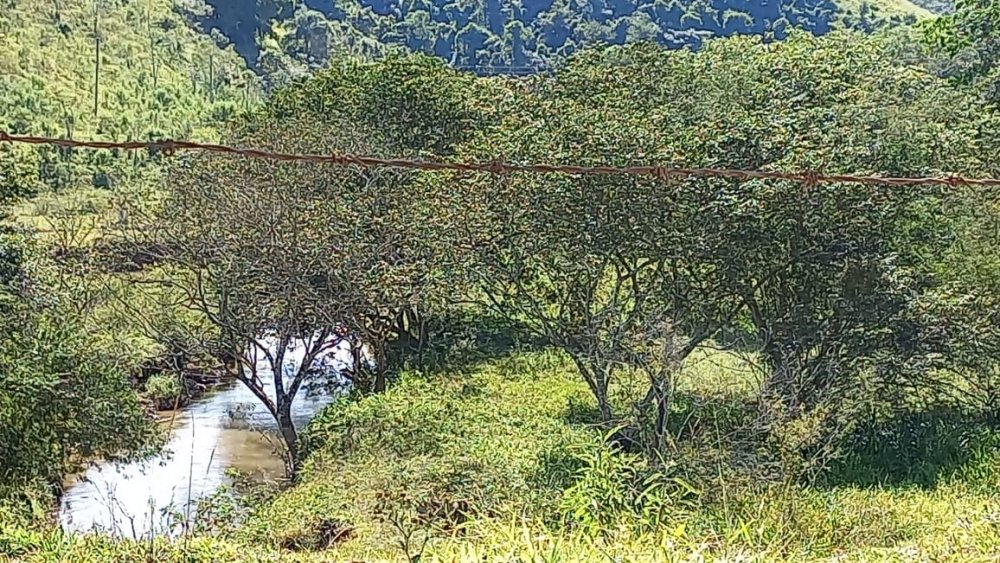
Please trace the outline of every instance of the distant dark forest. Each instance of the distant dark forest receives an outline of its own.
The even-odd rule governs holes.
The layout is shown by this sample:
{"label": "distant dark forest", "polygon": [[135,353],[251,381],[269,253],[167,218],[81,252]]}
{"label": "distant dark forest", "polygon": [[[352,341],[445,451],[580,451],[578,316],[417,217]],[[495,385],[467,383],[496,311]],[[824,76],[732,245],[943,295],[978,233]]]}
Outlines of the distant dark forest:
{"label": "distant dark forest", "polygon": [[[520,73],[547,69],[581,47],[592,44],[649,41],[673,47],[699,46],[706,37],[755,34],[781,39],[794,27],[823,35],[839,22],[848,26],[868,30],[882,26],[916,21],[916,13],[907,13],[906,3],[864,2],[857,11],[845,10],[831,0],[320,0],[207,0],[212,10],[189,10],[200,27],[219,30],[256,69],[273,72],[297,63],[305,68],[323,65],[334,52],[375,55],[398,46],[441,57],[454,66],[484,72]],[[949,0],[921,0],[928,9],[947,10]]]}

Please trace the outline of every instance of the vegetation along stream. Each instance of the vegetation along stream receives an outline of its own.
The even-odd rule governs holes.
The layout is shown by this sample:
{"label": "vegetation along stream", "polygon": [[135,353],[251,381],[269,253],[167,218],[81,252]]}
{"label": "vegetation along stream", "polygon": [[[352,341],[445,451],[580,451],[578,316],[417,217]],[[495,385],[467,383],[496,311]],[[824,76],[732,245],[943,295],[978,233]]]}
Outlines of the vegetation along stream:
{"label": "vegetation along stream", "polygon": [[[169,426],[170,438],[163,451],[151,459],[127,464],[98,463],[82,474],[69,477],[59,511],[60,522],[65,529],[77,531],[98,530],[123,537],[138,538],[161,534],[176,535],[190,522],[197,502],[229,481],[229,469],[235,469],[258,480],[271,480],[283,477],[283,467],[274,419],[245,385],[235,382],[193,401],[189,406],[176,411],[161,413],[165,424]],[[302,427],[335,396],[327,386],[317,387],[310,392],[298,394],[293,405],[293,416],[296,426]],[[348,348],[340,345],[326,355],[331,359],[321,377],[336,383],[344,381],[338,374],[351,363]],[[289,348],[286,364],[292,369],[303,361],[304,347],[300,342]],[[266,377],[261,377],[268,392],[273,395],[275,383]]]}

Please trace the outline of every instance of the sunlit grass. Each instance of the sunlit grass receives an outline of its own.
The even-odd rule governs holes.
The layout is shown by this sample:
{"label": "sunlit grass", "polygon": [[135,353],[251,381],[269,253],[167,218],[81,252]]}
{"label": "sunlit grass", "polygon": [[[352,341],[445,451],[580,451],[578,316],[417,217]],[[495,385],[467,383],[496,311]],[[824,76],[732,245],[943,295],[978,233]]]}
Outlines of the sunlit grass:
{"label": "sunlit grass", "polygon": [[82,248],[95,242],[113,226],[116,220],[111,194],[105,190],[89,189],[91,190],[75,190],[62,193],[47,193],[41,194],[16,206],[12,215],[13,223],[29,230],[44,244],[57,245],[66,248]]}
{"label": "sunlit grass", "polygon": [[[808,486],[706,480],[697,484],[703,500],[680,507],[652,532],[638,532],[624,524],[594,536],[575,524],[561,510],[563,492],[574,480],[587,453],[602,448],[599,433],[590,424],[594,403],[566,357],[554,351],[533,351],[484,360],[461,375],[435,369],[435,375],[409,372],[387,393],[331,407],[318,418],[308,432],[313,450],[299,484],[252,508],[249,518],[236,528],[217,527],[215,537],[201,535],[176,541],[134,542],[13,528],[0,533],[0,550],[26,561],[162,560],[167,561],[270,560],[295,561],[405,561],[401,530],[387,522],[394,510],[400,516],[413,501],[433,499],[464,503],[471,516],[449,528],[433,528],[420,561],[995,561],[1000,555],[1000,480],[995,449],[981,446],[961,466],[942,472],[933,487],[907,484]],[[743,401],[756,384],[751,366],[733,354],[704,349],[693,356],[681,378],[683,390],[693,395]]]}

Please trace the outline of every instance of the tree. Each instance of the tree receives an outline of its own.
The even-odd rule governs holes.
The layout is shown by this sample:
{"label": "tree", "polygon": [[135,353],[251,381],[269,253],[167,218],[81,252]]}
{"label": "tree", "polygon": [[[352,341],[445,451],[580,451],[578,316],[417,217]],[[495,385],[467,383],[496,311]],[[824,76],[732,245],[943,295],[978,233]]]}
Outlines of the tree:
{"label": "tree", "polygon": [[[152,249],[172,273],[160,282],[180,289],[191,307],[217,327],[220,341],[197,343],[205,350],[218,349],[234,361],[228,366],[232,376],[248,386],[276,421],[287,449],[290,474],[297,470],[299,443],[291,411],[296,394],[317,376],[316,366],[332,349],[347,339],[357,351],[363,343],[371,346],[376,357],[374,378],[355,375],[357,389],[378,392],[386,388],[390,341],[402,337],[399,318],[434,301],[449,289],[443,282],[442,269],[448,267],[450,250],[432,200],[425,197],[420,173],[398,171],[201,156],[187,160],[170,173],[168,194],[154,218],[132,234],[135,242]],[[410,153],[425,149],[447,150],[450,135],[463,135],[459,119],[472,111],[453,97],[464,79],[434,63],[428,75],[427,59],[394,60],[368,65],[350,62],[278,93],[267,107],[235,124],[230,133],[231,141],[281,152],[331,154],[389,154],[388,146]],[[289,368],[286,350],[301,341],[301,357]]]}
{"label": "tree", "polygon": [[[214,12],[188,14],[206,29],[217,28],[227,35],[250,65],[263,72],[284,71],[277,62],[273,39],[266,36],[274,20],[280,25],[298,19],[305,11],[318,11],[324,16],[311,21],[336,29],[337,47],[330,52],[343,52],[360,44],[366,56],[402,46],[424,54],[433,55],[483,74],[520,73],[525,65],[542,69],[559,67],[576,51],[600,43],[621,44],[635,39],[655,41],[667,46],[699,48],[704,38],[774,31],[783,39],[785,25],[823,35],[841,23],[852,24],[850,11],[830,0],[791,0],[783,2],[747,2],[742,0],[686,1],[643,0],[634,2],[584,1],[579,2],[561,1],[504,3],[493,0],[477,3],[438,0],[416,3],[311,1],[306,5],[286,0],[259,0],[255,6],[245,0],[211,0]],[[918,17],[901,5],[872,22],[864,21],[866,29],[879,28]],[[284,54],[305,61],[308,54],[300,45],[289,45]]]}
{"label": "tree", "polygon": [[[301,387],[316,376],[315,365],[341,341],[336,328],[354,313],[353,292],[338,267],[351,259],[343,254],[345,219],[345,195],[365,189],[367,179],[356,170],[326,178],[309,164],[276,164],[265,161],[246,161],[210,156],[188,160],[170,173],[171,189],[156,218],[155,228],[134,235],[134,242],[157,249],[158,259],[170,267],[161,283],[181,290],[186,297],[186,305],[207,318],[218,331],[218,342],[194,341],[194,345],[206,351],[222,352],[234,362],[227,364],[229,373],[248,387],[276,421],[287,450],[288,471],[293,475],[298,461],[298,437],[290,409]],[[288,129],[244,137],[249,142],[276,150],[297,151],[306,148]],[[302,357],[290,362],[289,355],[298,344]]]}
{"label": "tree", "polygon": [[947,403],[970,414],[982,416],[992,425],[1000,425],[1000,303],[1000,265],[997,261],[995,249],[1000,242],[1000,209],[996,190],[980,187],[962,189],[966,196],[956,200],[952,213],[958,217],[956,243],[943,257],[937,272],[939,284],[914,304],[907,313],[913,321],[927,327],[919,343],[934,360],[934,369],[928,376],[924,386],[945,397]]}
{"label": "tree", "polygon": [[[473,269],[491,307],[527,324],[571,356],[593,392],[604,419],[616,418],[606,393],[616,370],[648,368],[650,355],[628,350],[654,344],[680,364],[688,351],[726,330],[744,337],[766,372],[761,404],[782,403],[767,431],[778,435],[788,419],[826,411],[840,413],[871,371],[893,374],[886,386],[917,374],[901,371],[901,365],[917,365],[916,326],[905,317],[915,298],[934,285],[933,263],[951,243],[954,225],[933,210],[952,195],[932,187],[880,188],[857,184],[813,185],[791,182],[730,179],[640,180],[546,177],[541,182],[514,175],[499,181],[483,179],[467,191],[469,210],[481,210],[482,223],[466,222],[481,268]],[[974,136],[980,119],[974,102],[921,70],[898,66],[883,43],[847,32],[818,39],[798,34],[780,44],[767,45],[750,38],[711,41],[698,54],[642,46],[583,53],[556,80],[520,97],[522,113],[471,146],[470,154],[480,158],[498,150],[511,160],[627,165],[658,163],[687,167],[781,170],[866,171],[888,175],[916,175],[984,169]],[[644,402],[666,395],[670,379],[659,369],[653,379]],[[644,333],[642,326],[670,326],[674,332]],[[639,344],[620,336],[635,332]]]}
{"label": "tree", "polygon": [[28,310],[23,301],[19,311],[6,310],[0,318],[4,330],[0,342],[0,445],[5,452],[0,467],[0,497],[6,497],[29,485],[41,485],[58,492],[62,477],[73,462],[98,457],[113,460],[122,459],[141,452],[152,441],[151,428],[121,367],[113,363],[111,351],[97,345],[74,316],[65,312],[60,305],[35,301]]}
{"label": "tree", "polygon": [[[33,485],[59,491],[62,477],[74,462],[99,456],[114,460],[140,453],[152,440],[151,431],[122,367],[115,361],[115,353],[84,330],[83,318],[75,313],[58,286],[52,282],[35,243],[27,234],[0,222],[0,446],[4,453],[0,462],[0,499],[9,499]],[[0,147],[0,220],[6,219],[9,206],[35,189],[37,181],[30,162],[34,154]]]}
{"label": "tree", "polygon": [[954,13],[936,18],[923,24],[924,36],[928,43],[954,58],[956,70],[951,73],[961,83],[978,85],[986,98],[994,102],[1000,101],[1000,77],[997,72],[1000,59],[1000,6],[989,0],[959,0],[956,4]]}
{"label": "tree", "polygon": [[[609,391],[619,374],[632,369],[648,378],[648,391],[637,407],[654,421],[651,439],[643,445],[662,452],[676,374],[685,359],[741,310],[740,294],[727,284],[727,271],[713,265],[726,262],[729,250],[717,235],[730,218],[707,207],[716,188],[699,183],[598,177],[533,176],[517,174],[497,179],[480,177],[461,191],[467,213],[458,227],[474,250],[468,274],[483,296],[486,306],[567,353],[595,397],[602,422],[609,424],[618,419]],[[550,161],[555,154],[556,162],[631,165],[656,135],[636,118],[633,100],[638,99],[609,81],[608,67],[584,56],[553,82],[514,96],[513,118],[468,146],[467,158],[486,159],[498,151],[512,161]],[[595,107],[612,100],[625,102],[624,107]],[[672,61],[671,56],[656,49],[657,62]]]}
{"label": "tree", "polygon": [[665,185],[654,180],[575,179],[550,177],[539,183],[536,178],[518,176],[497,181],[491,190],[488,180],[467,191],[482,198],[476,209],[484,210],[485,220],[470,235],[475,252],[468,274],[484,297],[484,304],[496,314],[527,327],[532,333],[568,353],[596,399],[602,422],[609,424],[617,420],[609,390],[618,375],[627,370],[639,371],[648,381],[648,391],[638,407],[655,422],[649,447],[660,452],[664,446],[666,425],[678,370],[685,359],[740,310],[740,296],[725,284],[724,271],[706,266],[728,254],[713,234],[721,226],[707,217],[701,204],[711,195],[695,184]]}
{"label": "tree", "polygon": [[34,193],[37,188],[37,180],[32,173],[33,165],[37,166],[37,159],[32,159],[35,155],[27,151],[15,149],[9,146],[0,146],[0,316],[4,315],[4,305],[13,301],[16,296],[14,288],[26,275],[23,268],[23,246],[15,229],[6,224],[10,206],[21,199]]}
{"label": "tree", "polygon": [[[502,86],[476,81],[472,76],[457,73],[429,56],[391,56],[372,64],[349,59],[338,59],[328,70],[276,94],[261,113],[277,120],[314,120],[322,124],[336,114],[349,121],[355,129],[365,131],[367,154],[386,157],[431,155],[435,158],[447,158],[475,131],[496,118],[496,108],[482,102],[500,94]],[[358,280],[354,287],[366,288],[367,311],[354,325],[360,337],[372,345],[382,360],[380,369],[394,368],[402,359],[404,341],[426,341],[423,329],[426,314],[461,296],[462,290],[446,273],[460,262],[461,249],[454,244],[453,233],[445,227],[462,214],[461,201],[436,175],[395,172],[372,174],[373,188],[363,196],[359,195],[351,204],[365,224],[351,232],[359,236],[356,256],[381,257],[386,241],[393,240],[409,249],[405,259],[395,256],[390,269],[374,264],[365,270],[382,276]],[[347,152],[364,150],[360,147],[347,147]]]}

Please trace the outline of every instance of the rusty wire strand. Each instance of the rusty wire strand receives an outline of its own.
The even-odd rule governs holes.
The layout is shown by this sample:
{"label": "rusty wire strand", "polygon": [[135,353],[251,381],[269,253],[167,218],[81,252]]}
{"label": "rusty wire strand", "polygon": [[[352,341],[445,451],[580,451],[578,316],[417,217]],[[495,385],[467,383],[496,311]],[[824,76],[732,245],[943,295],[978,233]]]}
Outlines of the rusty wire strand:
{"label": "rusty wire strand", "polygon": [[635,166],[627,167],[538,164],[519,164],[494,161],[483,163],[450,162],[439,160],[390,158],[345,154],[306,154],[275,152],[251,148],[240,148],[217,144],[173,140],[116,142],[112,141],[84,141],[25,135],[12,135],[0,129],[0,143],[36,145],[50,145],[69,148],[112,149],[133,151],[138,150],[155,151],[170,157],[178,151],[201,151],[277,161],[295,161],[369,168],[391,168],[432,171],[482,172],[498,175],[519,172],[543,174],[645,176],[666,180],[670,178],[721,178],[741,180],[785,180],[801,183],[810,187],[820,184],[853,183],[875,186],[921,186],[934,185],[986,187],[1000,187],[1000,178],[969,178],[958,176],[920,177],[891,177],[843,174],[820,174],[815,171],[784,172],[753,170],[656,166]]}

